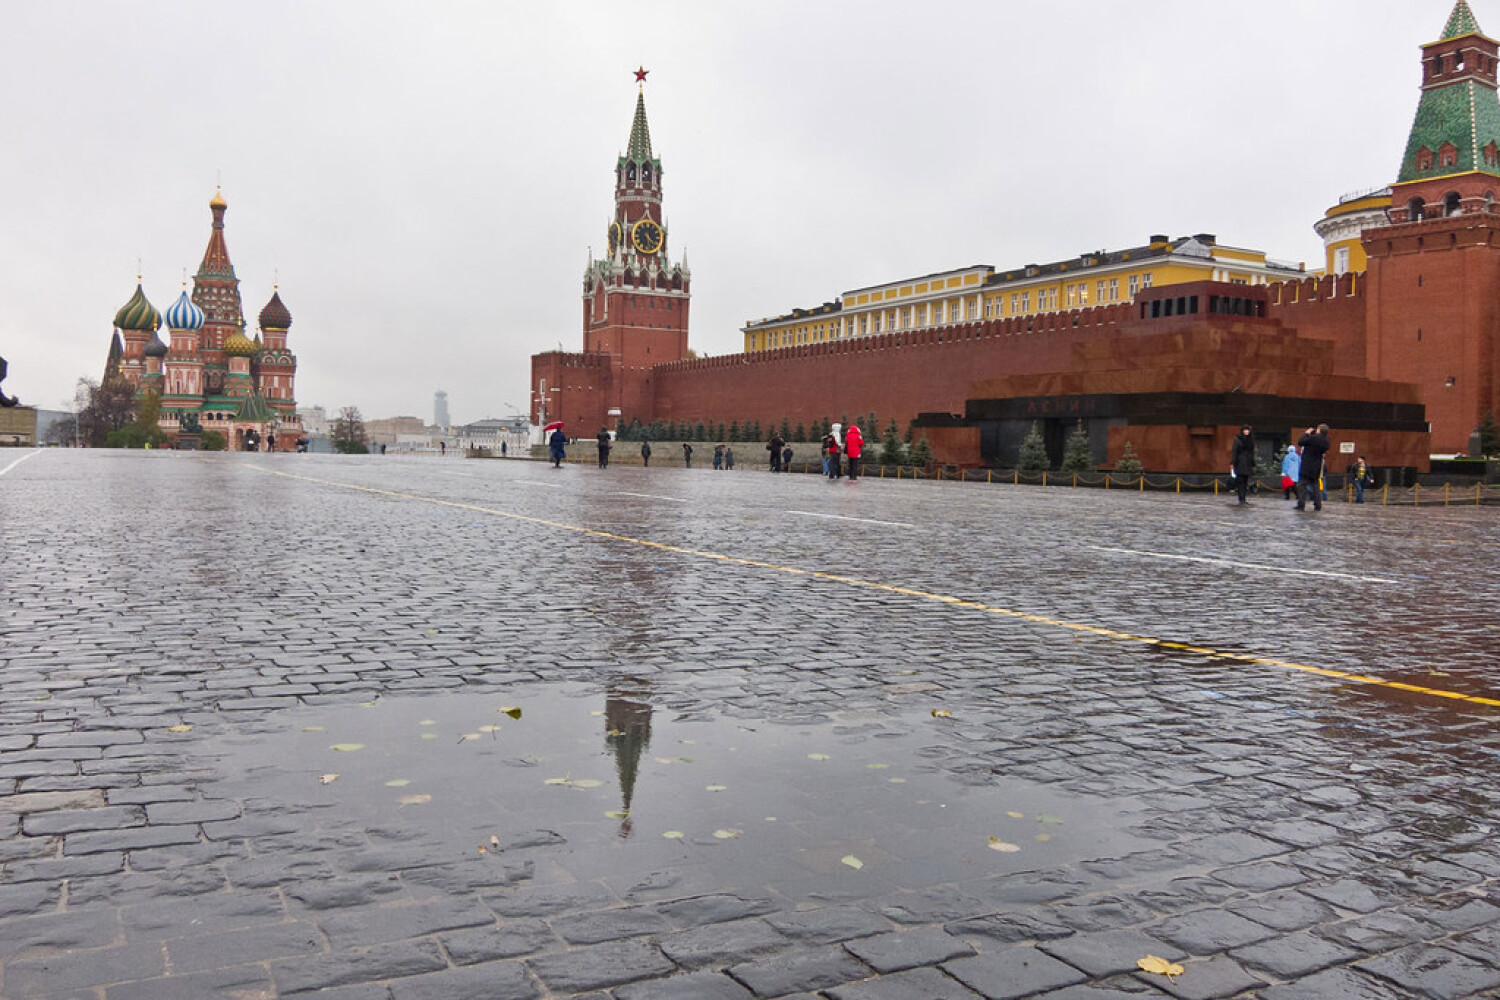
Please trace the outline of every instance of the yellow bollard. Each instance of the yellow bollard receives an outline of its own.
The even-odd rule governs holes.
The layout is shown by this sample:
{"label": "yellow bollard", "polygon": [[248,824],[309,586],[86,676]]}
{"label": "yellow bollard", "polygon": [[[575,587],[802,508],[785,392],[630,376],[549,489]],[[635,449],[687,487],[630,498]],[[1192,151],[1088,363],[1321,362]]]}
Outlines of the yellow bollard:
{"label": "yellow bollard", "polygon": [[1047,471],[1045,469],[1042,474],[1042,483],[1041,483],[1044,487],[1048,485],[1047,475]]}
{"label": "yellow bollard", "polygon": [[1179,476],[1176,480],[1176,487],[1175,492],[1180,494],[1182,490],[1182,481]]}
{"label": "yellow bollard", "polygon": [[1382,488],[1382,505],[1388,505],[1389,483],[1387,482]]}
{"label": "yellow bollard", "polygon": [[993,469],[989,469],[991,470],[987,470],[987,477],[986,482],[988,484],[993,482]]}
{"label": "yellow bollard", "polygon": [[1213,480],[1214,494],[1217,497],[1219,493],[1219,482],[1216,476]]}
{"label": "yellow bollard", "polygon": [[1414,504],[1414,508],[1420,506],[1420,483],[1418,482],[1414,483],[1413,492]]}
{"label": "yellow bollard", "polygon": [[1144,492],[1145,482],[1144,475],[1141,475],[1139,482],[1139,491]]}
{"label": "yellow bollard", "polygon": [[1072,476],[1072,487],[1076,488],[1078,484],[1078,479],[1076,471]]}

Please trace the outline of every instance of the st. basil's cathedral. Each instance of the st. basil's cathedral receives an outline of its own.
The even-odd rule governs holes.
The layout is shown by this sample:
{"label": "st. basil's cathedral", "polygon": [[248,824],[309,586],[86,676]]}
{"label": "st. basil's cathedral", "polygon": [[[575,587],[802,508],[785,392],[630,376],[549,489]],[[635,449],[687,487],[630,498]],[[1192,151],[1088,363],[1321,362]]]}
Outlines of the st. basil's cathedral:
{"label": "st. basil's cathedral", "polygon": [[[296,359],[286,344],[292,317],[276,290],[258,316],[260,332],[253,340],[246,335],[239,285],[224,237],[225,200],[217,190],[210,204],[213,222],[208,244],[190,293],[185,289],[163,316],[148,300],[140,283],[129,301],[116,313],[105,378],[124,378],[135,388],[138,397],[155,392],[160,398],[160,426],[175,447],[197,447],[205,430],[222,434],[230,450],[292,450],[303,433],[295,402]],[[159,333],[164,320],[169,340],[164,343]]]}

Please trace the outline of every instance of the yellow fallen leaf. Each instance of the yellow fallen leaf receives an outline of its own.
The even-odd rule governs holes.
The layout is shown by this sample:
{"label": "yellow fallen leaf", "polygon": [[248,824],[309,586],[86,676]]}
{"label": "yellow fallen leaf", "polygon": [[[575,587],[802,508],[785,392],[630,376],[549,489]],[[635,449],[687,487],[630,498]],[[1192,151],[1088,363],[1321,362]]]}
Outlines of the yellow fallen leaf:
{"label": "yellow fallen leaf", "polygon": [[438,738],[438,734],[429,732],[425,733],[422,733],[420,738],[426,740],[432,740]]}
{"label": "yellow fallen leaf", "polygon": [[657,763],[668,765],[677,762],[677,758],[657,757],[655,759]]}
{"label": "yellow fallen leaf", "polygon": [[391,787],[395,788],[404,787],[410,784],[410,780],[402,778],[388,780],[383,784],[387,787]]}
{"label": "yellow fallen leaf", "polygon": [[491,846],[497,849],[500,847],[500,842],[498,836],[492,835],[490,838],[489,842]]}
{"label": "yellow fallen leaf", "polygon": [[1175,977],[1182,975],[1184,970],[1180,964],[1173,963],[1154,955],[1149,955],[1137,961],[1138,967],[1149,973],[1164,975],[1171,981],[1175,981]]}
{"label": "yellow fallen leaf", "polygon": [[600,717],[605,715],[605,712],[601,710],[594,710],[589,713],[591,717]]}
{"label": "yellow fallen leaf", "polygon": [[663,833],[662,836],[667,839],[674,839],[679,840],[684,839],[685,833],[681,831],[670,830]]}
{"label": "yellow fallen leaf", "polygon": [[179,724],[167,728],[169,732],[180,733],[190,732],[194,727],[189,724]]}
{"label": "yellow fallen leaf", "polygon": [[714,832],[713,836],[718,839],[734,839],[740,836],[743,831],[736,829],[719,829]]}
{"label": "yellow fallen leaf", "polygon": [[710,792],[721,792],[727,790],[727,786],[721,785],[706,785],[706,790]]}
{"label": "yellow fallen leaf", "polygon": [[606,731],[605,736],[612,738],[617,738],[625,735],[624,731],[614,728],[612,728]]}
{"label": "yellow fallen leaf", "polygon": [[473,741],[480,740],[482,737],[480,733],[477,732],[473,733],[469,733],[463,734],[458,742]]}
{"label": "yellow fallen leaf", "polygon": [[615,810],[611,811],[607,811],[605,815],[608,818],[619,820],[628,819],[630,814],[628,810]]}
{"label": "yellow fallen leaf", "polygon": [[864,863],[859,859],[852,855],[847,855],[841,859],[841,863],[856,870],[863,869]]}
{"label": "yellow fallen leaf", "polygon": [[571,784],[571,779],[567,777],[563,777],[561,778],[549,778],[544,781],[544,785],[554,785],[559,786]]}
{"label": "yellow fallen leaf", "polygon": [[572,782],[575,787],[586,789],[591,789],[603,786],[603,781],[596,779],[579,779]]}
{"label": "yellow fallen leaf", "polygon": [[486,849],[484,845],[479,845],[477,850],[480,855],[484,855],[487,853]]}
{"label": "yellow fallen leaf", "polygon": [[899,777],[895,777],[888,779],[888,783],[898,784],[902,784],[907,783],[907,779]]}
{"label": "yellow fallen leaf", "polygon": [[952,718],[952,714],[951,711],[943,709],[933,709],[931,715],[935,718]]}
{"label": "yellow fallen leaf", "polygon": [[401,797],[398,801],[401,806],[420,804],[426,804],[432,802],[432,796],[429,794],[415,794]]}
{"label": "yellow fallen leaf", "polygon": [[426,726],[435,725],[437,724],[435,720],[427,719],[419,721],[419,725]]}
{"label": "yellow fallen leaf", "polygon": [[511,707],[503,707],[499,709],[500,712],[507,715],[513,719],[518,720],[522,717],[522,708],[513,706]]}
{"label": "yellow fallen leaf", "polygon": [[1034,839],[1038,842],[1044,843],[1048,842],[1052,839],[1050,834],[1043,833],[1041,834],[1037,834]]}
{"label": "yellow fallen leaf", "polygon": [[502,728],[498,725],[486,725],[479,727],[479,732],[484,733],[493,733],[498,731]]}
{"label": "yellow fallen leaf", "polygon": [[303,732],[323,732],[325,727],[313,725],[314,726],[307,726],[302,729]]}
{"label": "yellow fallen leaf", "polygon": [[1020,846],[1015,844],[1003,841],[996,837],[992,836],[988,838],[988,845],[990,849],[1004,853],[1013,853],[1021,850]]}
{"label": "yellow fallen leaf", "polygon": [[328,773],[320,776],[320,783],[325,785],[330,784],[341,776],[336,773]]}
{"label": "yellow fallen leaf", "polygon": [[330,746],[332,750],[343,752],[351,752],[363,749],[363,744],[355,743],[341,743]]}
{"label": "yellow fallen leaf", "polygon": [[822,753],[812,753],[807,755],[808,759],[818,761],[825,761],[830,759],[829,755]]}
{"label": "yellow fallen leaf", "polygon": [[1025,814],[1020,812],[1014,811],[1008,811],[1006,815],[1011,818],[1017,819],[1021,819],[1025,818]]}
{"label": "yellow fallen leaf", "polygon": [[890,765],[883,763],[873,763],[867,764],[867,768],[878,770],[889,769]]}

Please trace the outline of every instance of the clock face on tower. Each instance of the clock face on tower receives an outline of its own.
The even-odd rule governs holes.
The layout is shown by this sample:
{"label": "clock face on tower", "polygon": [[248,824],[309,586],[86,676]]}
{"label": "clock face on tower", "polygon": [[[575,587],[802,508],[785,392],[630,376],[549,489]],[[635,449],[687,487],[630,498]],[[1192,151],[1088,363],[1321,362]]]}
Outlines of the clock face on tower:
{"label": "clock face on tower", "polygon": [[654,254],[660,249],[664,240],[664,234],[662,228],[650,218],[644,218],[634,224],[631,230],[632,243],[639,252],[646,254]]}
{"label": "clock face on tower", "polygon": [[622,239],[623,231],[619,222],[615,221],[610,224],[608,231],[608,240],[609,254],[613,256],[620,244]]}

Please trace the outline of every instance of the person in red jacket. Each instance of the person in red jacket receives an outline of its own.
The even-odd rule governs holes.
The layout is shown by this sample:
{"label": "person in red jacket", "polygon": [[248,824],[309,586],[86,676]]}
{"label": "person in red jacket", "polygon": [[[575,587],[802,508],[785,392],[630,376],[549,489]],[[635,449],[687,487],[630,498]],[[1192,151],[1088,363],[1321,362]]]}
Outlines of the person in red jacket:
{"label": "person in red jacket", "polygon": [[848,478],[852,481],[857,480],[861,463],[863,442],[862,434],[856,422],[851,422],[844,435],[844,449]]}

